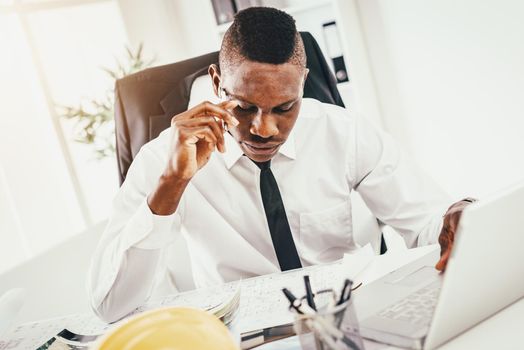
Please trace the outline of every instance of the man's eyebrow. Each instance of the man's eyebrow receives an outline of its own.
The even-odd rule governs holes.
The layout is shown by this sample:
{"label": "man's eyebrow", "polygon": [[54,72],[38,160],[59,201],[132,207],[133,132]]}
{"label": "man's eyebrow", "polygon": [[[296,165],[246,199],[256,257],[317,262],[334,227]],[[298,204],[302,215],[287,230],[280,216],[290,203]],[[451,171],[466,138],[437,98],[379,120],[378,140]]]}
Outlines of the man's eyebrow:
{"label": "man's eyebrow", "polygon": [[278,105],[278,106],[275,107],[281,107],[288,104],[294,103],[298,101],[300,97],[296,97],[298,98],[293,99]]}
{"label": "man's eyebrow", "polygon": [[[258,105],[247,100],[241,96],[237,95],[231,93],[225,89],[223,89],[226,94],[236,99],[242,101],[240,102],[245,102],[251,105],[256,105],[254,106]],[[299,97],[298,97],[282,103],[272,108],[276,108],[281,107],[285,105],[293,103],[299,100]]]}
{"label": "man's eyebrow", "polygon": [[238,95],[233,94],[228,91],[225,89],[223,89],[226,94],[227,95],[235,98],[236,99],[242,101],[240,102],[245,102],[252,105],[257,105],[253,103]]}

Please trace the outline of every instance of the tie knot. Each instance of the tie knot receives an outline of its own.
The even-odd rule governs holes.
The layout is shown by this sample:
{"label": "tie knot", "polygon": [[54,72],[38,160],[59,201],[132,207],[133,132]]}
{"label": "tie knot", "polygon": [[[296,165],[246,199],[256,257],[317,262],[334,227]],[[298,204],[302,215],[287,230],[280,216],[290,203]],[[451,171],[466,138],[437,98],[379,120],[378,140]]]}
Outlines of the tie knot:
{"label": "tie knot", "polygon": [[262,171],[267,170],[270,168],[271,160],[264,162],[254,162]]}

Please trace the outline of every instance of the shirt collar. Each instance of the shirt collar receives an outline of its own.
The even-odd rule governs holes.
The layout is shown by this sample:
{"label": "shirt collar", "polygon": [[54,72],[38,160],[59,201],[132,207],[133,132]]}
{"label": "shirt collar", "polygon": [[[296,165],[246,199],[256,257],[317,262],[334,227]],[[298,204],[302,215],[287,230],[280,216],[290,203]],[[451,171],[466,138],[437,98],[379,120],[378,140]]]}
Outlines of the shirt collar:
{"label": "shirt collar", "polygon": [[[224,137],[226,148],[226,152],[222,155],[226,165],[227,169],[229,169],[243,156],[243,152],[236,140],[228,133],[224,133]],[[286,141],[280,148],[278,152],[284,156],[292,160],[296,159],[296,149],[294,133],[294,127],[290,133]]]}
{"label": "shirt collar", "polygon": [[227,132],[224,135],[224,139],[226,148],[226,152],[222,154],[224,160],[226,165],[227,169],[229,169],[242,157],[243,153],[239,145],[235,139]]}
{"label": "shirt collar", "polygon": [[278,152],[279,153],[280,153],[288,158],[293,160],[296,159],[296,148],[295,139],[294,135],[295,127],[293,127],[286,141],[280,148]]}

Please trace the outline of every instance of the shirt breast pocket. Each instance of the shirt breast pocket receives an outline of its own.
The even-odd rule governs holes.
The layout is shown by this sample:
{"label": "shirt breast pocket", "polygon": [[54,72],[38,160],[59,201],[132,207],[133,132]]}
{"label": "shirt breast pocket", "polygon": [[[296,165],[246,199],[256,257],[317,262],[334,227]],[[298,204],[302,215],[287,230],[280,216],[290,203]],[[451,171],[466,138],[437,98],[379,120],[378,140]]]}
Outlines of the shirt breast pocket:
{"label": "shirt breast pocket", "polygon": [[347,200],[335,206],[320,211],[300,214],[300,239],[307,249],[319,255],[333,249],[337,251],[343,250],[346,251],[351,249],[354,245],[352,234],[352,227],[351,204],[348,198]]}

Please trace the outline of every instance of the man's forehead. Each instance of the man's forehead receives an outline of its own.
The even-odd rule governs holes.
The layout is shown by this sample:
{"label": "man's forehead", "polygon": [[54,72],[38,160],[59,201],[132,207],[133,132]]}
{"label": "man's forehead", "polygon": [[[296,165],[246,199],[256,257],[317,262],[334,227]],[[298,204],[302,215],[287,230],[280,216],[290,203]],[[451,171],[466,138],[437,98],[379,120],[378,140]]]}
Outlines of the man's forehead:
{"label": "man's forehead", "polygon": [[267,93],[277,93],[283,97],[287,97],[292,98],[301,92],[305,71],[303,68],[290,63],[280,64],[276,65],[249,61],[248,63],[243,63],[237,66],[233,69],[228,69],[221,74],[222,86],[230,92],[238,95],[242,92],[249,94],[259,91],[262,89]]}
{"label": "man's forehead", "polygon": [[267,74],[294,74],[299,76],[304,73],[305,67],[302,67],[296,64],[290,63],[275,64],[259,62],[244,59],[234,63],[232,62],[226,66],[222,73],[224,75],[239,75]]}

